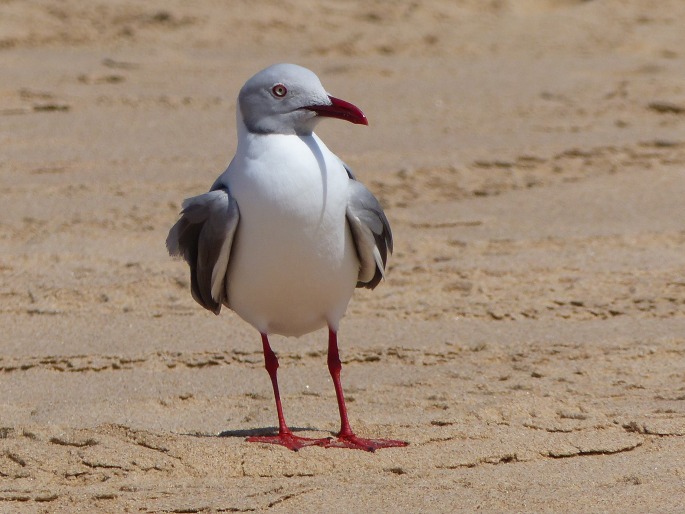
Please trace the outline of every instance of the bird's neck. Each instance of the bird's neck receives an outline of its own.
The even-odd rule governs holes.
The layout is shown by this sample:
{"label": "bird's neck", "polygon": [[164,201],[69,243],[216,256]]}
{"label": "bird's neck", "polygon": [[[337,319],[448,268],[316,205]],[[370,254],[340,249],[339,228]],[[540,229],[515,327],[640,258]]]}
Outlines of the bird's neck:
{"label": "bird's neck", "polygon": [[313,135],[314,129],[320,120],[316,116],[292,128],[292,131],[285,132],[267,131],[260,131],[250,130],[245,123],[240,109],[236,109],[236,123],[239,141],[245,140],[247,135],[267,136],[272,135],[290,135],[300,137],[309,137]]}

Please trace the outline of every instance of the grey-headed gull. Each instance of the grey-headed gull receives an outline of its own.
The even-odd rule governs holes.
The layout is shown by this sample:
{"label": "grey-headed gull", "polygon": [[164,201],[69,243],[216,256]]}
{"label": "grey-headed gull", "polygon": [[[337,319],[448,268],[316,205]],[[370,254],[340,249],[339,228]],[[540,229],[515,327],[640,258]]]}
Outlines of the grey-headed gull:
{"label": "grey-headed gull", "polygon": [[[260,331],[266,368],[272,381],[280,429],[276,436],[250,436],[247,441],[279,444],[293,450],[312,445],[368,450],[404,446],[407,442],[384,439],[367,439],[356,436],[350,427],[340,379],[341,366],[336,334],[355,287],[375,288],[383,277],[388,254],[392,252],[392,236],[389,223],[377,199],[357,180],[350,169],[312,131],[324,116],[368,126],[367,118],[358,107],[329,95],[314,72],[293,64],[275,64],[255,74],[240,90],[236,112],[238,135],[237,152],[228,167],[215,182],[208,193],[184,200],[180,218],[170,231],[166,243],[170,255],[184,257],[190,268],[192,297],[202,306],[218,315],[223,304]],[[328,366],[335,388],[342,426],[336,438],[312,439],[294,435],[285,423],[277,380],[278,359],[269,344],[268,335],[299,336],[328,326]]]}

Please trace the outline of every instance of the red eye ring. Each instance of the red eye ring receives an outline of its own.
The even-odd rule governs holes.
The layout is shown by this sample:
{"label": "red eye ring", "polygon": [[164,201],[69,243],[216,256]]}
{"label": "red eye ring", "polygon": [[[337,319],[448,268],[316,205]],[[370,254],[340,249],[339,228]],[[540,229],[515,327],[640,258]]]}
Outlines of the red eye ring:
{"label": "red eye ring", "polygon": [[272,94],[278,98],[283,98],[287,93],[287,89],[284,85],[279,83],[280,84],[277,84],[272,87]]}

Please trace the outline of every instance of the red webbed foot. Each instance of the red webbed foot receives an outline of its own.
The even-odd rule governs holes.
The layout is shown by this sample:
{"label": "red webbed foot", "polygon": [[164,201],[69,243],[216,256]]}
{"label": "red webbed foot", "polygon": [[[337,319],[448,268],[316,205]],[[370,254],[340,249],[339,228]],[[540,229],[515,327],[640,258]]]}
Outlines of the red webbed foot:
{"label": "red webbed foot", "polygon": [[312,446],[320,446],[325,447],[330,442],[331,438],[320,438],[322,439],[300,437],[295,435],[290,432],[284,432],[271,436],[251,436],[246,439],[247,442],[254,442],[281,445],[293,451],[297,451],[303,447]]}
{"label": "red webbed foot", "polygon": [[372,439],[362,438],[352,434],[347,434],[345,435],[338,435],[337,438],[329,440],[324,446],[327,448],[342,448],[357,449],[372,452],[379,449],[397,447],[406,447],[409,443],[404,441],[387,439]]}

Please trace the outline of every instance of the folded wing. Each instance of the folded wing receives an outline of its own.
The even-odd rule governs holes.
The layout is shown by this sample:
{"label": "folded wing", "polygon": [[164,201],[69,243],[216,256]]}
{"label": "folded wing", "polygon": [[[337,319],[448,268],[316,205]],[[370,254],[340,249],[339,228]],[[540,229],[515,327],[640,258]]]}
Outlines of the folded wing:
{"label": "folded wing", "polygon": [[346,167],[350,176],[348,201],[346,216],[360,263],[360,268],[357,287],[375,288],[384,276],[388,254],[392,254],[393,246],[392,233],[387,219],[379,202],[363,184],[355,180],[350,170]]}
{"label": "folded wing", "polygon": [[227,188],[220,187],[207,193],[187,199],[183,203],[183,208],[180,219],[170,230],[166,243],[170,255],[181,257],[190,265],[192,296],[198,303],[218,315],[222,304],[226,304],[226,277],[233,239],[239,220],[239,208]]}

